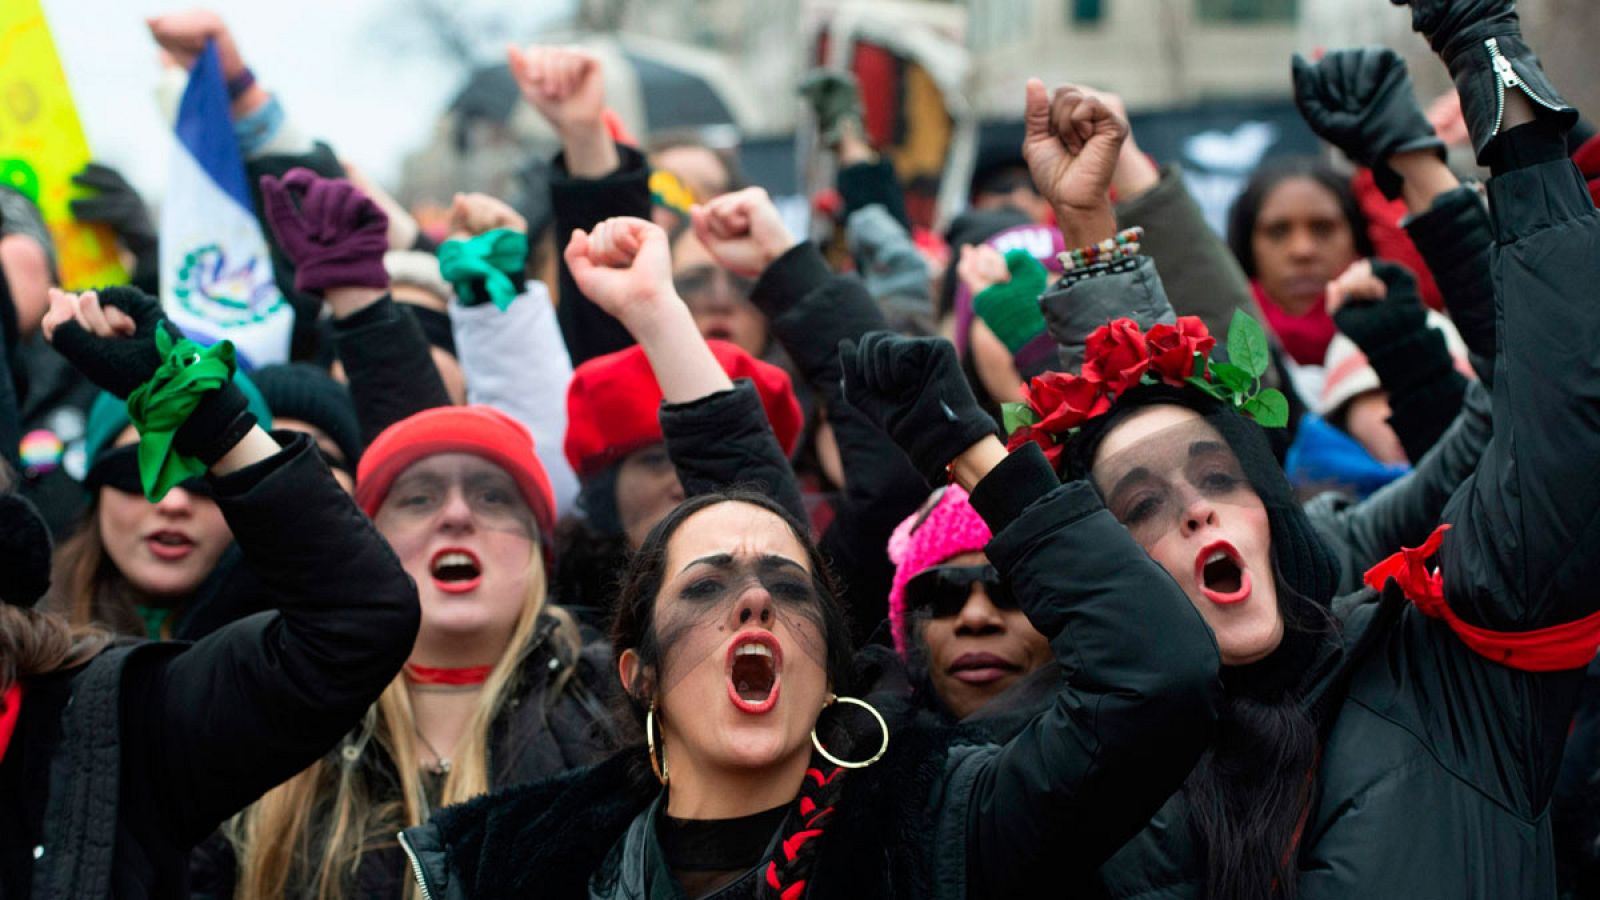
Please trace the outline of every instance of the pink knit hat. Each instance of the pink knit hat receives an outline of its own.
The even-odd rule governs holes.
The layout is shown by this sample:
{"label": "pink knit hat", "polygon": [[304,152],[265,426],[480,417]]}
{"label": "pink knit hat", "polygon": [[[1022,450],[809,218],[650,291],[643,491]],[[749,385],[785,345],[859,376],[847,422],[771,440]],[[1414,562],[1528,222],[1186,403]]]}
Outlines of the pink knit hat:
{"label": "pink knit hat", "polygon": [[970,505],[968,494],[959,485],[949,485],[938,495],[932,507],[909,517],[895,529],[888,544],[888,554],[896,569],[888,597],[889,618],[896,651],[904,659],[908,654],[908,640],[904,594],[907,583],[916,575],[960,554],[984,550],[991,537],[990,529]]}

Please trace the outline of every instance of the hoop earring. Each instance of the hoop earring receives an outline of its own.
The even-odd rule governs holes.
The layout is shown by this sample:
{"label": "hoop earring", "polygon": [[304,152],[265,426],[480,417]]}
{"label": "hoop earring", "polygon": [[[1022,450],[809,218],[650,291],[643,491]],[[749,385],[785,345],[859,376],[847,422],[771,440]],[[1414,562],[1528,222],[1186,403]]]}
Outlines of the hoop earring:
{"label": "hoop earring", "polygon": [[649,761],[653,773],[662,786],[666,786],[669,781],[669,774],[663,747],[658,761],[658,750],[655,736],[654,719],[656,708],[656,704],[653,699],[648,710],[645,726]]}
{"label": "hoop earring", "polygon": [[880,747],[871,757],[863,761],[846,761],[833,756],[823,745],[814,726],[811,732],[811,740],[818,754],[831,763],[842,768],[851,769],[860,769],[868,767],[880,760],[886,753],[889,746],[890,733],[885,719],[872,705],[860,699],[852,697],[830,695],[828,703],[824,706],[824,710],[836,703],[844,703],[858,706],[868,711],[876,721],[883,735]]}

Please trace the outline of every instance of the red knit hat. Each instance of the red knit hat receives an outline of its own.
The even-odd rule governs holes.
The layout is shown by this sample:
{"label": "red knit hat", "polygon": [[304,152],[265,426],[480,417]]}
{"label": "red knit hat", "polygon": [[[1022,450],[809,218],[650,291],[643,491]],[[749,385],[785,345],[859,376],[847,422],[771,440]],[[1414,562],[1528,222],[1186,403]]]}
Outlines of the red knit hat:
{"label": "red knit hat", "polygon": [[375,517],[395,479],[415,462],[434,455],[456,452],[477,455],[497,465],[514,479],[534,515],[542,538],[547,540],[554,527],[554,495],[547,474],[535,454],[533,438],[523,425],[488,405],[433,407],[387,427],[366,449],[358,466],[356,500],[369,517]]}
{"label": "red knit hat", "polygon": [[[568,425],[565,442],[565,454],[579,478],[594,476],[636,450],[664,440],[658,417],[663,395],[643,351],[638,345],[586,361],[576,369],[568,391]],[[768,419],[784,453],[793,455],[803,423],[803,415],[786,371],[758,360],[730,342],[712,339],[705,342],[731,379],[748,378],[754,382]]]}

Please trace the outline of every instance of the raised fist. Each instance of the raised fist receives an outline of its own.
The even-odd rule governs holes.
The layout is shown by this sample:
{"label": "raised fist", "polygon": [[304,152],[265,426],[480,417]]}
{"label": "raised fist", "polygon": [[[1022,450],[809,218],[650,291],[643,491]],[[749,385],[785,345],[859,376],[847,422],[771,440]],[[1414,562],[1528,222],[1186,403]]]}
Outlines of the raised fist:
{"label": "raised fist", "polygon": [[454,196],[450,209],[447,229],[450,239],[467,239],[492,230],[504,228],[526,234],[528,225],[525,219],[506,203],[490,195],[481,193],[459,193]]}
{"label": "raised fist", "polygon": [[162,361],[155,344],[155,332],[164,327],[173,338],[182,336],[165,318],[159,302],[135,288],[113,287],[100,294],[93,291],[77,294],[52,288],[49,292],[50,307],[41,324],[43,335],[80,372],[98,387],[124,399],[152,376]]}
{"label": "raised fist", "polygon": [[509,67],[526,101],[541,113],[558,133],[565,134],[574,129],[602,127],[605,99],[602,64],[598,56],[586,50],[573,47],[533,46],[525,50],[509,47],[507,53]]}
{"label": "raised fist", "polygon": [[679,300],[672,285],[669,245],[665,230],[648,221],[630,217],[606,219],[588,233],[580,229],[574,231],[564,252],[564,258],[578,286],[585,296],[631,330],[640,318]]}
{"label": "raised fist", "polygon": [[789,233],[766,191],[757,186],[717,197],[706,204],[693,206],[690,211],[695,234],[721,266],[733,274],[748,278],[757,278],[774,261],[798,243]]}
{"label": "raised fist", "polygon": [[1025,131],[1022,151],[1037,189],[1052,206],[1069,246],[1092,243],[1112,236],[1116,231],[1108,191],[1116,170],[1121,148],[1129,133],[1128,123],[1104,100],[1072,84],[1057,88],[1051,95],[1038,79],[1030,79],[1026,88]]}
{"label": "raised fist", "polygon": [[1004,255],[994,248],[986,244],[974,245],[963,245],[960,249],[956,272],[961,282],[974,297],[993,285],[1011,281],[1011,276]]}
{"label": "raised fist", "polygon": [[859,341],[843,340],[839,348],[846,402],[882,426],[932,485],[943,482],[946,468],[958,455],[997,431],[994,420],[979,407],[950,342],[940,337],[912,338],[881,331],[864,335]]}
{"label": "raised fist", "polygon": [[212,40],[216,44],[220,66],[225,79],[234,79],[243,73],[246,67],[230,32],[221,17],[211,10],[198,8],[154,17],[145,20],[156,43],[185,69],[191,69],[205,47],[207,40]]}
{"label": "raised fist", "polygon": [[1315,64],[1296,53],[1292,62],[1295,99],[1303,117],[1316,134],[1339,148],[1350,160],[1373,170],[1377,186],[1392,200],[1399,195],[1402,180],[1387,163],[1396,154],[1427,150],[1444,159],[1444,146],[1418,105],[1404,61],[1389,48],[1371,47],[1331,51]]}
{"label": "raised fist", "polygon": [[380,207],[347,180],[322,177],[305,168],[294,168],[280,179],[269,175],[261,178],[265,217],[278,244],[296,267],[295,290],[320,295],[331,289],[349,287],[388,288],[388,278],[382,259],[389,248],[387,217]]}

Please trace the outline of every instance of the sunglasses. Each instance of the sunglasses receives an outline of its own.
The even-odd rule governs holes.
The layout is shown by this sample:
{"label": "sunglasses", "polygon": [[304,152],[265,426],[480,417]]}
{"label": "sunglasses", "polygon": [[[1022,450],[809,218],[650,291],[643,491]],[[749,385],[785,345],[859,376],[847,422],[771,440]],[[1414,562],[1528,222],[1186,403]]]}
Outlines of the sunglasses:
{"label": "sunglasses", "polygon": [[1013,610],[1019,608],[1014,597],[993,565],[984,564],[963,566],[951,565],[932,567],[918,574],[907,582],[904,593],[905,603],[909,610],[925,613],[934,618],[946,618],[958,615],[964,607],[971,593],[972,585],[981,583],[990,602],[999,610]]}

